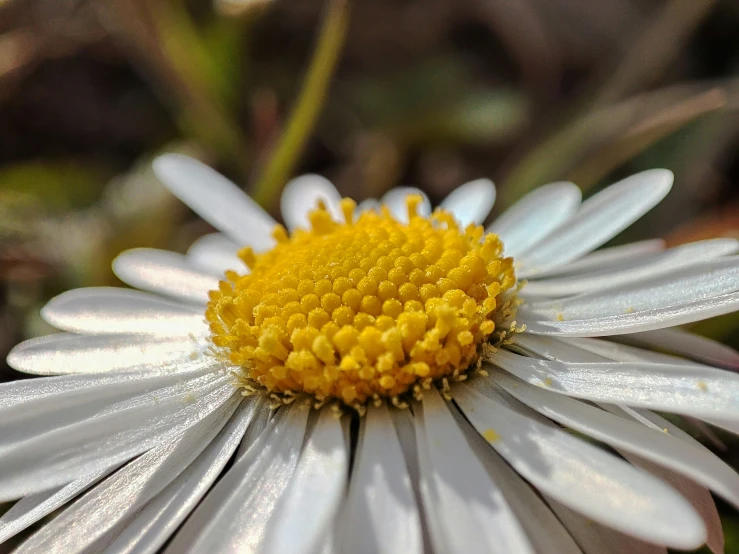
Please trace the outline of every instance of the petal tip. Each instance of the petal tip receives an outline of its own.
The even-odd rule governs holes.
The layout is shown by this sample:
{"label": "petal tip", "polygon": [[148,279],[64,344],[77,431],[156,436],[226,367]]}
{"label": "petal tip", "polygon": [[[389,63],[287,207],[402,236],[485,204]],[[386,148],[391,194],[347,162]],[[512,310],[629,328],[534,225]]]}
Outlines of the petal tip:
{"label": "petal tip", "polygon": [[6,358],[6,363],[13,369],[17,371],[24,372],[23,366],[23,361],[24,357],[23,353],[25,349],[24,345],[25,341],[21,343],[16,345],[11,349]]}
{"label": "petal tip", "polygon": [[639,177],[647,181],[656,189],[666,195],[670,190],[674,182],[674,174],[671,170],[662,168],[654,168],[635,174],[635,177]]}

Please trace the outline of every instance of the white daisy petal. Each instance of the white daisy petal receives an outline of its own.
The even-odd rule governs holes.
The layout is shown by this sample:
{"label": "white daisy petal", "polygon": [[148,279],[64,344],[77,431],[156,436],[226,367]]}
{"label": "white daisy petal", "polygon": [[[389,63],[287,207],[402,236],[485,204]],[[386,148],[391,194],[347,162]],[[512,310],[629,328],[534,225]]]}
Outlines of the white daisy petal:
{"label": "white daisy petal", "polygon": [[628,267],[648,260],[665,250],[666,244],[663,239],[650,239],[597,250],[577,260],[571,262],[563,266],[559,266],[537,272],[536,279],[542,278],[557,277],[565,275],[573,275],[590,271],[614,268]]}
{"label": "white daisy petal", "polygon": [[565,299],[529,301],[523,311],[527,313],[535,313],[554,320],[568,320],[591,319],[652,310],[705,300],[739,291],[739,257],[729,257],[674,271],[665,275],[657,275],[639,280],[630,284],[597,291]]}
{"label": "white daisy petal", "polygon": [[630,421],[570,398],[545,391],[521,382],[503,374],[497,373],[492,376],[507,392],[541,414],[563,425],[607,444],[624,453],[631,453],[687,476],[706,487],[710,488],[739,508],[739,476],[724,462],[705,448],[698,448],[693,444],[667,434]]}
{"label": "white daisy petal", "polygon": [[695,448],[699,450],[704,450],[713,456],[713,453],[701,442],[679,427],[653,412],[649,410],[638,408],[630,408],[626,406],[618,406],[611,404],[603,403],[599,403],[600,407],[609,412],[629,420],[639,421],[638,422],[657,431],[669,433],[670,435],[690,444]]}
{"label": "white daisy petal", "polygon": [[684,245],[668,250],[661,254],[650,258],[647,262],[622,268],[600,268],[596,271],[572,276],[528,282],[521,292],[525,298],[579,295],[603,289],[622,289],[627,285],[673,272],[684,267],[693,266],[706,261],[734,254],[739,250],[739,241],[727,238],[702,241]]}
{"label": "white daisy petal", "polygon": [[707,417],[703,419],[712,425],[720,428],[730,432],[734,434],[739,435],[739,422],[732,418],[733,419],[718,417]]}
{"label": "white daisy petal", "polygon": [[264,542],[261,546],[261,552],[279,554],[286,552],[315,552],[329,535],[343,497],[349,469],[349,452],[342,423],[331,409],[325,407],[319,415],[314,429],[303,448],[297,469],[285,493],[281,498],[268,525]]}
{"label": "white daisy petal", "polygon": [[424,393],[423,401],[414,405],[417,446],[419,457],[421,494],[432,544],[436,552],[487,553],[497,549],[503,552],[534,552],[524,532],[497,485],[492,481],[468,443],[438,392],[433,389]]}
{"label": "white daisy petal", "polygon": [[441,203],[440,207],[451,212],[463,227],[473,223],[479,225],[485,220],[493,206],[496,198],[496,188],[492,181],[485,179],[478,179],[464,184],[452,191]]}
{"label": "white daisy petal", "polygon": [[516,515],[535,551],[550,554],[578,554],[580,550],[567,531],[547,506],[524,480],[502,459],[464,418],[458,410],[453,410],[452,413],[478,458],[482,463],[493,481],[502,491],[506,500]]}
{"label": "white daisy petal", "polygon": [[253,401],[241,405],[233,416],[219,434],[207,447],[204,452],[171,483],[130,520],[125,522],[125,526],[105,550],[106,554],[155,554],[186,518],[220,475],[222,470],[231,458],[254,414],[254,406],[259,404]]}
{"label": "white daisy petal", "polygon": [[667,554],[667,549],[661,546],[644,542],[628,535],[601,525],[579,514],[547,496],[543,495],[550,506],[580,546],[584,554]]}
{"label": "white daisy petal", "polygon": [[550,337],[527,334],[516,337],[516,346],[523,347],[527,351],[548,359],[577,363],[618,361],[623,362],[648,363],[695,366],[694,362],[675,356],[638,348],[605,340],[590,338],[576,338]]}
{"label": "white daisy petal", "polygon": [[[75,433],[78,425],[92,424],[94,420],[141,408],[144,416],[147,405],[161,401],[163,410],[178,408],[177,402],[186,390],[196,393],[209,390],[222,383],[223,378],[214,373],[212,364],[203,366],[186,374],[178,373],[148,376],[146,370],[104,379],[90,379],[103,376],[75,376],[44,379],[45,383],[39,382],[37,387],[23,387],[18,385],[27,384],[34,385],[33,381],[7,383],[2,386],[3,397],[0,412],[0,447],[4,455],[44,440],[44,436],[56,433],[56,438]],[[118,421],[116,426],[125,428],[125,422]]]}
{"label": "white daisy petal", "polygon": [[651,209],[663,199],[670,190],[673,180],[673,173],[667,170],[657,169],[642,172],[631,176],[608,187],[583,203],[577,214],[564,225],[528,251],[519,260],[520,266],[519,277],[527,278],[534,275],[539,271],[566,264],[579,258],[611,239]]}
{"label": "white daisy petal", "polygon": [[[557,340],[568,343],[581,351],[591,352],[609,360],[625,362],[637,362],[660,363],[693,366],[698,365],[688,360],[670,355],[621,344],[605,340],[590,338],[558,338]],[[575,362],[588,361],[577,357],[573,359],[562,358],[562,361],[571,361]]]}
{"label": "white daisy petal", "polygon": [[209,301],[208,292],[218,288],[218,279],[210,274],[198,270],[191,266],[187,257],[180,254],[163,250],[147,248],[138,248],[122,252],[113,262],[113,271],[122,281],[138,289],[170,296],[176,299],[199,304],[205,304]]}
{"label": "white daisy petal", "polygon": [[424,192],[414,187],[407,187],[396,187],[387,192],[381,199],[381,203],[386,205],[395,219],[404,223],[408,223],[408,216],[406,200],[409,195],[421,195],[422,201],[418,208],[418,214],[424,216],[430,215],[431,211],[431,204],[428,198]]}
{"label": "white daisy petal", "polygon": [[[414,505],[420,505],[421,500],[419,462],[414,416],[411,409],[391,409],[389,412],[394,425],[406,464],[408,474],[415,501]],[[422,516],[419,515],[420,521],[420,531],[423,543],[422,552],[430,552],[431,548],[429,534]],[[420,508],[418,512],[420,515]]]}
{"label": "white daisy petal", "polygon": [[646,363],[611,362],[591,363],[569,363],[552,360],[539,360],[502,351],[498,351],[488,356],[491,362],[528,383],[551,391],[593,401],[657,409],[702,418],[724,418],[730,421],[739,421],[739,375],[701,365],[695,366]]}
{"label": "white daisy petal", "polygon": [[703,487],[690,479],[636,455],[616,449],[624,458],[634,465],[648,471],[669,485],[691,503],[703,520],[707,533],[706,545],[716,554],[724,554],[724,539],[721,521],[714,501],[708,489]]}
{"label": "white daisy petal", "polygon": [[268,407],[268,400],[263,396],[257,395],[252,402],[254,414],[241,442],[237,450],[236,456],[236,460],[240,460],[249,450],[256,441],[268,428],[275,411]]}
{"label": "white daisy petal", "polygon": [[178,338],[162,338],[143,335],[80,335],[69,333],[58,333],[28,340],[14,347],[8,355],[7,363],[18,371],[39,375],[90,373],[102,373],[135,367],[141,365],[173,365],[190,358],[195,353],[203,353],[206,347],[197,343],[188,337]]}
{"label": "white daisy petal", "polygon": [[20,546],[17,552],[22,553],[46,552],[50,554],[64,554],[86,550],[128,516],[134,514],[159,493],[193,461],[215,437],[232,415],[241,399],[234,397],[173,440],[164,443],[149,451],[119,470],[71,505]]}
{"label": "white daisy petal", "polygon": [[232,182],[208,166],[190,157],[179,154],[167,154],[157,158],[153,163],[155,174],[172,193],[212,225],[238,243],[250,246],[259,251],[271,248],[275,243],[271,235],[276,222],[255,202]]}
{"label": "white daisy petal", "polygon": [[30,380],[19,380],[0,384],[0,428],[3,434],[8,434],[14,425],[22,425],[26,434],[29,430],[29,420],[35,418],[50,419],[49,414],[57,414],[57,420],[66,409],[91,411],[98,410],[151,389],[169,386],[181,381],[198,377],[218,369],[213,359],[200,359],[181,364],[174,368],[166,367],[146,367],[142,369],[110,374],[88,374],[64,376]]}
{"label": "white daisy petal", "polygon": [[187,258],[190,264],[199,269],[222,279],[226,270],[236,271],[241,274],[247,273],[248,269],[244,263],[238,256],[239,246],[221,233],[211,233],[200,237],[192,243],[187,252]]}
{"label": "white daisy petal", "polygon": [[[649,410],[633,408],[623,405],[613,405],[605,403],[599,403],[599,406],[606,410],[626,418],[635,420],[651,428],[658,430],[665,430],[674,436],[677,436],[688,442],[696,443],[702,446],[704,445],[685,432],[673,426]],[[703,421],[689,416],[683,416],[683,422],[687,428],[693,429],[697,438],[705,439],[711,443],[720,451],[724,451],[728,448],[716,435],[710,426]],[[663,424],[655,423],[655,419],[661,420]]]}
{"label": "white daisy petal", "polygon": [[625,342],[654,349],[669,351],[679,355],[712,365],[739,370],[739,352],[728,346],[708,338],[677,328],[668,328],[646,332],[620,336],[619,339]]}
{"label": "white daisy petal", "polygon": [[195,380],[156,390],[121,402],[85,420],[70,424],[50,422],[30,436],[18,437],[19,426],[13,426],[11,435],[4,434],[0,440],[0,499],[7,500],[18,498],[70,482],[84,475],[110,467],[126,460],[174,437],[216,410],[233,396],[234,390],[227,377],[216,377],[200,384]]}
{"label": "white daisy petal", "polygon": [[373,198],[369,198],[360,202],[357,206],[355,211],[355,215],[361,214],[366,211],[379,211],[381,207],[381,204],[379,200]]}
{"label": "white daisy petal", "polygon": [[406,461],[406,465],[415,497],[419,499],[419,490],[418,455],[416,445],[415,427],[414,420],[411,410],[402,409],[398,410],[390,410],[390,416],[397,432],[397,436]]}
{"label": "white daisy petal", "polygon": [[419,554],[424,551],[419,512],[414,499],[405,459],[387,407],[370,406],[365,417],[361,419],[359,437],[347,500],[341,514],[338,541],[340,545],[339,552],[365,552],[369,553],[400,552],[411,554]]}
{"label": "white daisy petal", "polygon": [[602,362],[609,361],[609,358],[582,349],[559,337],[550,337],[525,333],[516,336],[515,343],[515,347],[523,347],[526,352],[549,359],[578,362]]}
{"label": "white daisy petal", "polygon": [[707,444],[711,444],[717,451],[726,451],[728,448],[726,444],[719,438],[710,425],[705,422],[695,418],[684,416],[684,422],[687,428],[692,430],[695,434],[695,436],[699,438]]}
{"label": "white daisy petal", "polygon": [[521,311],[518,315],[519,322],[526,325],[526,331],[533,334],[575,337],[587,337],[608,336],[656,330],[702,320],[736,311],[739,307],[739,292],[719,296],[678,305],[615,315],[565,321],[542,320],[530,312]]}
{"label": "white daisy petal", "polygon": [[88,476],[82,477],[64,486],[25,497],[18,501],[6,512],[0,518],[0,544],[59,508],[86,490],[111,472],[113,468],[105,470],[99,471]]}
{"label": "white daisy petal", "polygon": [[344,222],[344,216],[340,206],[341,196],[329,180],[319,175],[313,174],[306,174],[293,179],[286,184],[281,197],[281,212],[287,228],[292,231],[298,228],[307,229],[312,228],[307,214],[318,207],[319,200],[323,202],[334,220],[340,222]]}
{"label": "white daisy petal", "polygon": [[504,243],[505,255],[517,258],[529,250],[569,219],[577,210],[580,205],[581,197],[581,190],[571,182],[557,182],[540,187],[525,196],[496,219],[486,230],[498,235]]}
{"label": "white daisy petal", "polygon": [[573,509],[594,520],[642,540],[677,548],[696,548],[705,542],[706,533],[702,520],[688,502],[658,480],[594,446],[552,426],[543,424],[504,405],[507,401],[491,388],[485,388],[485,395],[467,386],[458,386],[453,392],[455,400],[473,425],[517,472],[540,490]]}
{"label": "white daisy petal", "polygon": [[59,329],[79,333],[104,334],[116,334],[135,333],[165,336],[200,335],[206,333],[207,329],[201,308],[179,303],[140,291],[109,287],[91,287],[77,289],[66,292],[52,299],[42,310],[41,314],[45,321]]}
{"label": "white daisy petal", "polygon": [[274,512],[279,499],[286,489],[296,467],[306,430],[308,411],[303,405],[293,405],[281,409],[272,421],[270,429],[261,435],[245,455],[235,463],[208,494],[165,550],[170,553],[201,552],[235,553],[240,552],[259,552],[263,543],[268,520]]}

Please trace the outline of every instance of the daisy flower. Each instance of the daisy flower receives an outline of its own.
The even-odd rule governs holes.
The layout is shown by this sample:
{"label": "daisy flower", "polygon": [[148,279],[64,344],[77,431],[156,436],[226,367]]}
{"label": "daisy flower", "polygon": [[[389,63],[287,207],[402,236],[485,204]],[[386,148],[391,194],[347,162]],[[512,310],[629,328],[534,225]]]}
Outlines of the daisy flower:
{"label": "daisy flower", "polygon": [[674,176],[667,170],[646,171],[620,181],[582,203],[579,188],[567,182],[552,183],[529,194],[486,229],[481,226],[496,199],[493,184],[483,179],[459,187],[436,210],[418,190],[394,189],[380,201],[357,206],[317,175],[291,181],[282,197],[283,228],[228,180],[191,158],[169,154],[155,161],[155,172],[171,191],[221,232],[196,240],[186,255],[151,249],[125,251],[112,264],[117,275],[134,288],[86,288],[63,293],[43,308],[44,319],[64,332],[21,343],[7,359],[16,370],[45,377],[0,385],[0,501],[17,501],[0,519],[0,542],[62,508],[22,544],[17,552],[197,552],[559,553],[666,552],[665,548],[723,550],[722,528],[709,490],[739,507],[739,476],[716,455],[657,412],[675,413],[710,434],[707,424],[739,433],[739,353],[675,326],[734,311],[739,305],[739,261],[735,239],[717,239],[666,249],[660,240],[596,250],[657,204],[668,193]]}

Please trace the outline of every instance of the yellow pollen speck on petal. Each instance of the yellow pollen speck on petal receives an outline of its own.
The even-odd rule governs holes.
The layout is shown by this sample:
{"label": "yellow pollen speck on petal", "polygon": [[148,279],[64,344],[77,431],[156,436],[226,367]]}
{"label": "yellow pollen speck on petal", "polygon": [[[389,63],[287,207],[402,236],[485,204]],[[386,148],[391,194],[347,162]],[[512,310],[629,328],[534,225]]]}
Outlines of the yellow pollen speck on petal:
{"label": "yellow pollen speck on petal", "polygon": [[490,428],[483,432],[483,436],[489,443],[493,443],[498,441],[500,438],[499,434],[494,430]]}
{"label": "yellow pollen speck on petal", "polygon": [[708,385],[703,381],[698,381],[697,384],[698,389],[702,391],[703,392],[708,392]]}
{"label": "yellow pollen speck on petal", "polygon": [[274,229],[275,247],[261,254],[245,247],[238,254],[251,271],[244,276],[231,271],[212,293],[205,313],[214,347],[238,367],[235,373],[238,383],[249,391],[263,391],[273,398],[292,399],[304,393],[320,404],[331,399],[359,408],[367,403],[383,400],[404,405],[406,395],[446,379],[461,380],[476,367],[481,347],[493,337],[504,332],[512,317],[516,284],[512,259],[502,258],[503,246],[496,235],[485,235],[482,227],[473,225],[462,229],[451,214],[440,209],[427,217],[418,212],[423,198],[417,195],[407,197],[408,223],[395,220],[387,207],[355,215],[356,203],[348,198],[340,202],[344,222],[335,222],[324,203],[308,214],[311,228],[288,233],[281,225]]}

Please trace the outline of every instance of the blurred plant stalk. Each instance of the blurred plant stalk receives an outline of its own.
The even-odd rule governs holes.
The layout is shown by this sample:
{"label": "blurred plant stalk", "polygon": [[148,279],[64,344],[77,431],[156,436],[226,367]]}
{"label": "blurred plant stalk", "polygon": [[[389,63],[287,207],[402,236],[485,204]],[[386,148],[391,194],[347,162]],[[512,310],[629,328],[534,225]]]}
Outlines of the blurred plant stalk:
{"label": "blurred plant stalk", "polygon": [[297,100],[260,176],[256,180],[252,195],[257,202],[264,206],[269,207],[276,201],[284,185],[292,175],[296,165],[313,130],[326,99],[328,87],[335,70],[346,36],[349,17],[349,0],[328,0],[323,23],[319,33],[318,40]]}
{"label": "blurred plant stalk", "polygon": [[575,180],[585,189],[601,180],[607,173],[657,142],[705,114],[719,110],[725,106],[725,93],[706,85],[692,97],[675,99],[669,93],[661,98],[662,91],[637,93],[650,85],[676,57],[691,34],[716,4],[716,0],[673,0],[666,3],[633,41],[633,46],[611,65],[595,85],[587,88],[572,104],[567,116],[509,169],[503,186],[502,203],[507,206],[541,183],[564,178]]}
{"label": "blurred plant stalk", "polygon": [[[202,31],[193,23],[183,0],[103,0],[93,4],[101,23],[119,42],[133,64],[145,78],[152,82],[154,90],[160,93],[163,104],[173,110],[173,117],[184,135],[196,141],[246,176],[250,168],[249,147],[233,113],[234,78],[240,71],[237,43],[244,34],[237,21],[217,17],[211,24],[214,28]],[[214,44],[208,42],[207,37],[212,37]]]}

